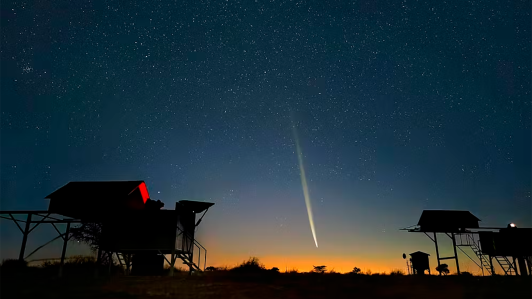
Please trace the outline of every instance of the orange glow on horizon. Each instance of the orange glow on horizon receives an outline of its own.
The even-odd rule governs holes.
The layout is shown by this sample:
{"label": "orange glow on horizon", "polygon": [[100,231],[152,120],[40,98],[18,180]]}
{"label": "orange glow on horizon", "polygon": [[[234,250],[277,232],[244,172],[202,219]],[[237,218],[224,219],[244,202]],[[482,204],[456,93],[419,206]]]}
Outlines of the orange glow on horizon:
{"label": "orange glow on horizon", "polygon": [[[313,268],[313,266],[326,265],[328,271],[334,270],[339,273],[348,273],[352,271],[354,267],[359,267],[365,274],[368,270],[374,273],[389,273],[394,270],[401,270],[407,274],[406,265],[403,260],[390,263],[390,261],[352,260],[348,260],[344,257],[336,257],[324,258],[316,257],[272,256],[259,257],[259,261],[268,269],[275,267],[279,268],[281,272],[290,271],[295,269],[299,272],[310,272]],[[237,266],[249,258],[240,258],[234,257],[220,258],[214,257],[208,259],[208,265],[216,267],[227,267],[231,268]]]}

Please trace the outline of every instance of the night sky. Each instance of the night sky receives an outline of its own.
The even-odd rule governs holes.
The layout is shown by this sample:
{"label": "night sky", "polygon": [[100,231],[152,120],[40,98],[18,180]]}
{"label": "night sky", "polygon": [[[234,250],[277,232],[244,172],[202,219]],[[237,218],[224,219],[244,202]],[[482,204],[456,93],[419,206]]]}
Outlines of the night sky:
{"label": "night sky", "polygon": [[[421,250],[431,254],[431,269],[436,266],[434,246],[426,236],[398,230],[417,223],[423,209],[467,209],[482,220],[481,225],[502,227],[513,221],[520,227],[532,227],[531,122],[531,1],[216,1],[48,1],[1,3],[1,210],[48,208],[45,196],[72,180],[145,180],[152,199],[163,201],[169,210],[180,199],[214,201],[199,230],[199,240],[208,250],[209,266],[232,265],[256,255],[269,267],[309,269],[321,263],[338,271],[349,271],[355,266],[376,272],[405,267],[401,254]],[[298,133],[319,246],[315,246],[307,215],[292,125]],[[2,220],[1,258],[17,257],[21,236],[15,225]],[[34,248],[54,236],[52,228],[39,228],[27,244]],[[39,257],[60,257],[59,245],[39,253]],[[73,247],[69,255],[84,249]]]}

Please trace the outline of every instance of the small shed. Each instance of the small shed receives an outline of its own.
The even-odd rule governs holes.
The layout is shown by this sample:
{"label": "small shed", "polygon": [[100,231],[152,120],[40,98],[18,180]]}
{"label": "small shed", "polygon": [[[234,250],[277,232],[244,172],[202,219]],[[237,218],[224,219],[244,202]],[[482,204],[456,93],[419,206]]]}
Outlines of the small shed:
{"label": "small shed", "polygon": [[470,212],[469,211],[449,210],[424,210],[418,222],[419,229],[423,232],[456,232],[465,231],[466,228],[479,228],[479,219]]}
{"label": "small shed", "polygon": [[428,270],[430,275],[429,256],[431,255],[426,253],[419,251],[410,254],[411,258],[412,269],[414,270],[414,274],[420,275],[424,275],[424,270]]}

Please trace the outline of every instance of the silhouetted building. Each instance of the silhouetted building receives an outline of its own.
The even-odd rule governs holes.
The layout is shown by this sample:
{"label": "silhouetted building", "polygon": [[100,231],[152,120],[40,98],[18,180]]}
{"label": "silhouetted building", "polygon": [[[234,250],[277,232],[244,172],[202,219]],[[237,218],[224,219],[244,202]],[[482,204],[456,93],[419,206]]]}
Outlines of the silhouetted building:
{"label": "silhouetted building", "polygon": [[[458,260],[457,249],[463,251],[468,248],[478,259],[478,264],[482,272],[487,271],[490,275],[495,275],[494,262],[498,263],[505,275],[529,275],[532,271],[532,228],[519,228],[513,223],[508,224],[507,228],[485,227],[479,227],[479,219],[468,211],[438,210],[424,210],[416,227],[405,228],[410,232],[423,233],[435,243],[436,257],[439,267],[442,260],[455,259],[457,272],[460,275],[460,266]],[[451,238],[454,256],[441,257],[438,244],[438,234]]]}
{"label": "silhouetted building", "polygon": [[430,275],[429,257],[430,255],[426,253],[419,251],[410,254],[411,258],[411,266],[413,270],[413,274],[422,275],[426,274],[423,272],[427,269]]}
{"label": "silhouetted building", "polygon": [[424,210],[418,222],[418,224],[420,231],[431,232],[448,232],[446,233],[463,231],[467,228],[478,228],[480,219],[479,219],[468,211],[442,210]]}

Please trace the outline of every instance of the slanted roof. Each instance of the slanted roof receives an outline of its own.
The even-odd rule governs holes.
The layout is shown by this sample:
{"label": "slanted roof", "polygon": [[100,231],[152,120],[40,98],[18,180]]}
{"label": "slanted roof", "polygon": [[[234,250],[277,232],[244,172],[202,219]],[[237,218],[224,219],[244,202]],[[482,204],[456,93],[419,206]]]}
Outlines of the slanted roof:
{"label": "slanted roof", "polygon": [[452,210],[424,210],[419,220],[418,224],[420,227],[420,231],[434,231],[439,232],[452,231],[464,228],[478,228],[480,219],[479,219],[468,211]]}
{"label": "slanted roof", "polygon": [[149,197],[149,194],[144,181],[78,181],[69,183],[45,197],[50,199],[49,212],[56,213],[71,217],[80,218],[90,216],[88,215],[96,216],[107,213],[128,210],[138,210],[143,209],[144,205]]}
{"label": "slanted roof", "polygon": [[195,213],[200,213],[204,211],[214,205],[214,203],[206,202],[194,201],[186,200],[182,200],[178,202],[180,204],[187,209],[192,211]]}
{"label": "slanted roof", "polygon": [[408,254],[411,256],[430,256],[430,254],[419,251],[416,252]]}
{"label": "slanted roof", "polygon": [[[144,184],[143,189],[145,189],[144,181],[75,181],[67,183],[67,184],[45,197],[50,199],[55,198],[68,198],[72,200],[82,197],[91,197],[96,196],[100,198],[105,197],[115,198],[116,197],[127,196],[142,184]],[[150,197],[149,196],[146,189],[146,199]]]}

